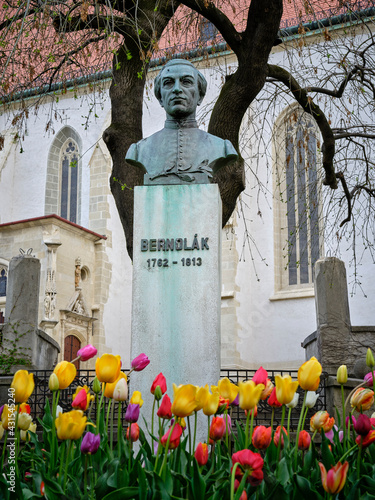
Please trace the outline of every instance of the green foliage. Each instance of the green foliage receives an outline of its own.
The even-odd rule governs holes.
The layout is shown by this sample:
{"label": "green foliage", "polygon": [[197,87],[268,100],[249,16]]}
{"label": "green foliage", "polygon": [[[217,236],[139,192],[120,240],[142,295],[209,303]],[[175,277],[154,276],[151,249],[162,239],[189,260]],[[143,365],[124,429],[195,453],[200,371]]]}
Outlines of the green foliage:
{"label": "green foliage", "polygon": [[0,374],[6,375],[12,373],[12,367],[18,365],[30,366],[31,362],[30,352],[32,348],[26,347],[21,347],[19,344],[20,340],[28,333],[27,331],[21,334],[17,330],[19,323],[9,323],[7,328],[11,328],[11,332],[7,334],[6,340],[2,339],[0,347]]}

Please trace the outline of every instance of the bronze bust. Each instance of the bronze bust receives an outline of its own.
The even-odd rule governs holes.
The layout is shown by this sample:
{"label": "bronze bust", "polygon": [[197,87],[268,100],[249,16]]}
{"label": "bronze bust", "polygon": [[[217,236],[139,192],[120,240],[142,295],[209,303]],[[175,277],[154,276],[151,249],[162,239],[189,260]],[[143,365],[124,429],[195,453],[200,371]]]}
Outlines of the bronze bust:
{"label": "bronze bust", "polygon": [[165,109],[167,117],[164,128],[149,137],[131,145],[126,156],[127,162],[141,168],[145,172],[144,185],[194,184],[211,183],[214,174],[222,167],[236,160],[239,156],[230,141],[221,139],[198,128],[196,121],[196,107],[201,104],[206,92],[207,83],[203,75],[189,61],[181,59],[175,59],[170,61],[164,66],[155,80],[155,94],[161,105]]}

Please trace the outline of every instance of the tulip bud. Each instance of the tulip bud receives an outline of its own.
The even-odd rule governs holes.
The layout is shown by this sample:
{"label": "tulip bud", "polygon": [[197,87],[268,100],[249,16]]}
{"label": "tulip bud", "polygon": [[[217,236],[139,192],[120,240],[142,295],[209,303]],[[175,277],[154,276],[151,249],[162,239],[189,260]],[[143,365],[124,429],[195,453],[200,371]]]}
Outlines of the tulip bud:
{"label": "tulip bud", "polygon": [[126,439],[132,441],[130,442],[134,442],[138,441],[139,437],[140,431],[139,427],[137,423],[133,423],[131,424],[130,424],[127,430],[126,437]]}
{"label": "tulip bud", "polygon": [[157,401],[160,401],[163,395],[162,391],[160,386],[158,386],[160,385],[156,386],[154,393],[154,396]]}
{"label": "tulip bud", "polygon": [[1,421],[0,423],[0,440],[2,439],[5,431],[3,427]]}
{"label": "tulip bud", "polygon": [[276,447],[278,447],[280,438],[280,433],[281,435],[281,448],[285,447],[284,446],[284,435],[287,436],[288,436],[288,434],[285,428],[283,426],[282,431],[280,426],[279,425],[276,429],[273,440]]}
{"label": "tulip bud", "polygon": [[95,454],[97,451],[100,445],[100,435],[98,434],[96,435],[90,432],[87,432],[83,438],[81,444],[81,452],[85,454]]}
{"label": "tulip bud", "polygon": [[127,382],[125,378],[121,378],[117,383],[114,389],[113,394],[113,399],[117,401],[125,401],[128,397],[128,387]]}
{"label": "tulip bud", "polygon": [[149,358],[143,353],[142,353],[132,360],[131,365],[132,369],[135,371],[142,371],[150,362]]}
{"label": "tulip bud", "polygon": [[78,350],[77,355],[79,358],[80,356],[81,361],[86,361],[92,358],[97,354],[97,350],[93,345],[89,344],[84,347]]}
{"label": "tulip bud", "polygon": [[18,419],[18,428],[25,431],[29,429],[30,424],[32,423],[32,416],[26,413],[20,413]]}
{"label": "tulip bud", "polygon": [[202,443],[200,442],[197,447],[194,455],[197,461],[199,466],[203,466],[207,464],[208,458],[208,446],[206,443]]}
{"label": "tulip bud", "polygon": [[375,362],[373,354],[371,349],[369,348],[367,349],[366,358],[366,365],[371,368],[372,368],[375,366]]}
{"label": "tulip bud", "polygon": [[370,419],[367,415],[363,414],[359,414],[358,418],[354,424],[354,428],[358,435],[365,436],[370,432],[371,428],[371,423]]}
{"label": "tulip bud", "polygon": [[163,419],[168,419],[168,420],[172,418],[171,408],[172,406],[171,401],[168,395],[169,394],[165,394],[163,398],[160,406],[157,412],[157,416]]}
{"label": "tulip bud", "polygon": [[310,409],[314,407],[316,402],[318,398],[318,394],[312,391],[307,391],[306,400],[305,404],[307,408],[311,408]]}
{"label": "tulip bud", "polygon": [[126,419],[124,420],[130,423],[135,423],[138,421],[139,415],[140,406],[138,404],[134,404],[130,403],[127,408],[127,410],[124,418]]}
{"label": "tulip bud", "polygon": [[271,427],[267,427],[260,425],[262,426],[259,426],[255,427],[252,437],[252,445],[259,450],[263,450],[269,447],[272,437],[272,429]]}
{"label": "tulip bud", "polygon": [[50,376],[49,381],[49,388],[51,392],[53,392],[59,390],[59,381],[57,375],[54,373],[53,372]]}
{"label": "tulip bud", "polygon": [[305,430],[302,430],[299,435],[298,446],[299,449],[305,451],[309,449],[311,441],[311,437],[309,433]]}
{"label": "tulip bud", "polygon": [[346,383],[348,379],[347,365],[342,365],[338,368],[337,373],[337,379],[338,383],[342,385]]}
{"label": "tulip bud", "polygon": [[96,375],[93,381],[92,389],[95,394],[99,394],[101,391],[101,384],[98,378],[97,379]]}
{"label": "tulip bud", "polygon": [[300,393],[296,392],[291,402],[285,405],[289,408],[293,408],[292,409],[296,407],[298,403],[299,399],[299,394]]}
{"label": "tulip bud", "polygon": [[214,440],[212,441],[217,441],[222,439],[225,433],[226,427],[225,420],[221,417],[214,417],[211,423],[209,434],[210,439]]}

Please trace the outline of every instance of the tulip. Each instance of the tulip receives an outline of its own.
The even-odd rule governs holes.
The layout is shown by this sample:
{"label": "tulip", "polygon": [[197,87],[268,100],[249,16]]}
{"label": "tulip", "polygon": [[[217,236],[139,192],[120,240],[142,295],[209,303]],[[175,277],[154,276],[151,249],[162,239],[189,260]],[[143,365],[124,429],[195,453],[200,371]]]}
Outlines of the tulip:
{"label": "tulip", "polygon": [[199,466],[203,466],[207,464],[208,458],[208,444],[199,442],[198,444],[194,455],[197,461]]}
{"label": "tulip", "polygon": [[[248,500],[247,493],[245,489],[244,489],[240,497],[239,496],[239,500]],[[236,493],[240,485],[240,481],[239,481],[236,479],[235,478],[234,485],[234,490]]]}
{"label": "tulip", "polygon": [[[335,435],[334,431],[337,432],[338,430],[338,428],[335,424],[330,431],[325,432],[325,436],[333,445],[334,443],[334,435]],[[339,441],[341,442],[343,438],[343,431],[340,431],[339,434]]]}
{"label": "tulip", "polygon": [[363,449],[364,448],[365,448],[371,444],[375,441],[375,430],[370,430],[368,434],[364,437],[360,435],[356,437],[356,442],[359,446],[361,444]]}
{"label": "tulip", "polygon": [[127,379],[125,378],[120,378],[116,384],[116,385],[113,392],[113,399],[116,401],[126,401],[128,397],[128,388]]}
{"label": "tulip", "polygon": [[245,416],[247,417],[249,413],[250,415],[251,416],[254,412],[254,418],[257,417],[258,411],[257,406],[256,406],[251,410],[244,410]]}
{"label": "tulip", "polygon": [[81,444],[81,452],[85,454],[94,454],[98,451],[100,444],[100,435],[98,434],[94,434],[90,432],[87,432],[83,438]]}
{"label": "tulip", "polygon": [[321,471],[321,479],[324,490],[331,495],[337,495],[343,488],[345,484],[346,480],[347,473],[349,466],[349,462],[342,464],[339,462],[327,472],[323,464],[319,462],[319,466]]}
{"label": "tulip", "polygon": [[337,382],[342,385],[346,383],[348,379],[348,374],[347,367],[346,365],[342,365],[338,368],[337,373]]}
{"label": "tulip", "polygon": [[258,384],[262,384],[265,386],[266,386],[268,378],[268,374],[266,370],[262,367],[260,367],[256,372],[252,379],[255,384],[258,385]]}
{"label": "tulip", "polygon": [[76,376],[76,369],[75,365],[67,361],[62,361],[56,365],[53,373],[55,373],[58,379],[59,383],[59,389],[61,390],[66,388],[72,383]]}
{"label": "tulip", "polygon": [[111,383],[115,382],[118,378],[120,373],[121,367],[121,359],[119,355],[103,354],[101,357],[97,358],[95,366],[96,374],[99,381],[103,383]]}
{"label": "tulip", "polygon": [[299,394],[300,393],[296,392],[291,402],[285,405],[289,408],[293,408],[292,409],[296,407],[298,403],[299,399]]}
{"label": "tulip", "polygon": [[113,393],[116,386],[118,382],[122,379],[126,380],[127,382],[127,378],[126,374],[120,371],[119,375],[118,376],[115,381],[111,383],[107,383],[105,387],[104,396],[108,398],[113,398]]}
{"label": "tulip", "polygon": [[95,394],[99,394],[101,391],[101,384],[97,377],[95,376],[93,381],[92,388],[92,389]]}
{"label": "tulip", "polygon": [[31,422],[29,427],[26,431],[22,430],[21,429],[20,434],[21,440],[26,442],[27,441],[30,439],[30,432],[34,433],[35,435],[36,431],[36,423]]}
{"label": "tulip", "polygon": [[369,387],[373,387],[373,374],[375,374],[375,372],[370,372],[365,375],[364,380],[365,381],[367,386]]}
{"label": "tulip", "polygon": [[162,394],[166,394],[164,393],[168,390],[167,389],[166,379],[162,373],[159,373],[154,380],[151,387],[150,392],[154,395],[156,387],[159,386],[161,390]]}
{"label": "tulip", "polygon": [[169,449],[174,449],[179,445],[181,436],[183,431],[181,425],[178,423],[172,425],[169,429],[166,434],[163,435],[161,439],[161,443],[163,447],[166,447],[169,435],[172,429],[173,429],[169,443]]}
{"label": "tulip", "polygon": [[84,347],[78,350],[77,355],[80,359],[82,361],[86,361],[92,358],[97,355],[97,350],[93,345],[89,344]]}
{"label": "tulip", "polygon": [[51,392],[53,392],[59,390],[59,380],[56,374],[56,373],[53,372],[50,376],[49,379],[49,388]]}
{"label": "tulip", "polygon": [[306,395],[306,399],[305,406],[309,408],[313,408],[314,407],[319,396],[319,394],[314,392],[315,391],[308,391]]}
{"label": "tulip", "polygon": [[134,391],[132,396],[130,400],[130,403],[133,404],[138,404],[140,408],[143,406],[144,400],[143,402],[142,396],[140,391]]}
{"label": "tulip", "polygon": [[298,387],[298,381],[292,381],[291,376],[289,375],[279,376],[281,375],[275,375],[276,391],[276,396],[278,401],[282,404],[286,404],[291,402]]}
{"label": "tulip", "polygon": [[158,386],[160,385],[156,386],[154,393],[154,397],[156,401],[160,401],[162,399],[163,393],[160,386]]}
{"label": "tulip", "polygon": [[25,413],[30,414],[31,410],[30,405],[26,404],[27,403],[23,403],[19,405],[19,410],[18,408],[19,413]]}
{"label": "tulip", "polygon": [[73,397],[72,407],[83,411],[86,411],[89,405],[90,401],[90,394],[88,394],[84,388],[78,388],[75,394]]}
{"label": "tulip", "polygon": [[219,400],[220,397],[218,392],[213,393],[209,395],[203,407],[203,412],[206,416],[210,416],[216,414],[217,410],[218,410]]}
{"label": "tulip", "polygon": [[162,401],[159,408],[157,412],[158,417],[168,420],[172,418],[172,414],[171,409],[172,406],[171,401],[167,393],[163,397]]}
{"label": "tulip", "polygon": [[131,423],[128,428],[127,431],[126,435],[126,439],[132,442],[134,442],[138,441],[140,433],[140,429],[138,424],[136,423]]}
{"label": "tulip", "polygon": [[1,421],[0,423],[0,440],[2,439],[5,431],[3,427]]}
{"label": "tulip", "polygon": [[19,415],[17,424],[19,429],[25,431],[26,431],[29,429],[30,425],[32,422],[32,416],[26,413],[20,413]]}
{"label": "tulip", "polygon": [[198,411],[202,409],[206,403],[208,399],[210,394],[209,393],[208,385],[207,384],[203,387],[198,387],[197,389],[196,396],[195,401],[196,399],[196,407],[195,411]]}
{"label": "tulip", "polygon": [[237,462],[241,466],[236,468],[235,476],[238,481],[241,481],[243,475],[243,471],[249,470],[249,474],[246,480],[253,486],[257,486],[262,482],[263,478],[263,470],[262,470],[264,462],[260,454],[252,452],[251,450],[245,449],[237,452],[232,455],[232,461],[233,467]]}
{"label": "tulip", "polygon": [[16,409],[14,405],[8,406],[10,405],[5,404],[4,406],[3,404],[3,409],[1,417],[1,420],[2,426],[5,430],[14,429],[15,423],[15,413]]}
{"label": "tulip", "polygon": [[298,446],[299,449],[305,451],[309,449],[311,441],[311,437],[309,433],[305,430],[301,430],[299,435]]}
{"label": "tulip", "polygon": [[267,379],[266,381],[265,388],[262,393],[260,399],[263,400],[267,399],[267,398],[272,392],[274,388],[274,385],[270,379]]}
{"label": "tulip", "polygon": [[373,369],[375,365],[375,362],[373,354],[371,349],[369,348],[367,349],[366,358],[366,364],[368,367]]}
{"label": "tulip", "polygon": [[272,429],[271,427],[267,427],[260,425],[262,426],[256,426],[253,433],[252,438],[252,443],[254,447],[260,450],[263,450],[268,448],[271,442],[272,436]]}
{"label": "tulip", "polygon": [[361,411],[365,411],[370,409],[374,402],[374,392],[368,388],[361,387],[357,389],[350,399],[350,405],[354,408],[359,412]]}
{"label": "tulip", "polygon": [[347,429],[349,424],[349,418],[352,426],[353,425],[354,426],[356,422],[356,418],[352,415],[351,416],[347,416],[345,420],[345,424]]}
{"label": "tulip", "polygon": [[320,381],[320,376],[322,372],[322,367],[318,360],[314,357],[311,357],[309,361],[305,362],[298,370],[298,380],[299,384],[303,390],[310,391],[316,391],[319,385]]}
{"label": "tulip", "polygon": [[359,415],[354,425],[354,430],[355,428],[356,433],[362,436],[365,436],[370,432],[371,428],[371,423],[370,419],[367,415],[363,414],[359,414]]}
{"label": "tulip", "polygon": [[142,371],[150,362],[149,358],[143,353],[142,353],[132,360],[131,364],[131,368],[135,371]]}
{"label": "tulip", "polygon": [[221,396],[219,396],[219,402],[217,412],[219,414],[223,413],[229,408],[230,402],[229,404],[229,399],[226,399]]}
{"label": "tulip", "polygon": [[221,396],[225,399],[228,399],[230,404],[235,399],[239,391],[238,385],[233,384],[228,378],[224,378],[218,381],[218,391]]}
{"label": "tulip", "polygon": [[44,496],[45,492],[45,483],[42,481],[40,485],[40,490],[41,496]]}
{"label": "tulip", "polygon": [[34,378],[33,374],[29,374],[27,370],[18,370],[14,375],[10,388],[14,390],[12,397],[15,403],[21,403],[26,402],[29,398],[34,389]]}
{"label": "tulip", "polygon": [[239,406],[243,409],[250,410],[254,408],[258,403],[261,395],[265,387],[263,384],[255,384],[254,381],[248,381],[244,382],[239,382]]}
{"label": "tulip", "polygon": [[125,415],[125,421],[126,421],[130,423],[135,423],[138,421],[140,408],[139,404],[134,404],[130,403],[127,407],[127,409]]}
{"label": "tulip", "polygon": [[282,404],[278,401],[277,397],[276,388],[276,386],[272,391],[270,396],[267,402],[268,402],[268,405],[274,408],[277,408],[282,406]]}
{"label": "tulip", "polygon": [[73,410],[66,413],[62,413],[56,418],[55,423],[58,438],[62,440],[67,440],[69,439],[74,440],[79,439],[82,435],[86,426],[87,417],[86,417],[81,410]]}
{"label": "tulip", "polygon": [[323,429],[325,433],[331,430],[333,426],[335,421],[333,417],[331,419],[327,411],[322,410],[317,412],[311,417],[310,424],[310,429],[312,432],[316,431],[320,432],[322,428]]}
{"label": "tulip", "polygon": [[239,393],[238,393],[235,399],[232,401],[231,406],[235,406],[238,407],[239,405]]}
{"label": "tulip", "polygon": [[288,435],[287,430],[283,427],[281,433],[281,427],[279,426],[277,426],[274,436],[273,440],[276,447],[278,447],[280,438],[280,434],[282,434],[281,437],[281,448],[285,447],[284,446],[284,433],[287,437]]}
{"label": "tulip", "polygon": [[210,426],[209,437],[214,441],[218,441],[222,439],[225,433],[226,426],[225,423],[224,419],[220,417],[214,417],[212,421]]}
{"label": "tulip", "polygon": [[0,408],[0,420],[2,415],[2,414],[4,407],[4,406],[3,404]]}
{"label": "tulip", "polygon": [[185,417],[190,415],[195,409],[197,405],[195,399],[197,390],[196,386],[190,384],[177,386],[173,383],[174,394],[174,398],[171,411],[175,415],[179,417]]}

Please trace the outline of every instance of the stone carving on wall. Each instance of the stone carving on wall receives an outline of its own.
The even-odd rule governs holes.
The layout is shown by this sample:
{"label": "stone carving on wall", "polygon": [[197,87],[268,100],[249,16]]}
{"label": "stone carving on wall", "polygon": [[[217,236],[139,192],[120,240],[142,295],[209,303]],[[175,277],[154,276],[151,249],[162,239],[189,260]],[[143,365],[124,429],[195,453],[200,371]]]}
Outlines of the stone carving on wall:
{"label": "stone carving on wall", "polygon": [[45,241],[47,248],[47,266],[46,279],[44,301],[44,318],[47,320],[54,320],[55,316],[56,304],[57,287],[56,286],[56,253],[57,249],[61,244],[60,242],[50,241]]}
{"label": "stone carving on wall", "polygon": [[[81,279],[81,259],[79,256],[75,261],[75,288],[76,290],[80,288],[79,287]],[[82,314],[81,312],[78,313]]]}

